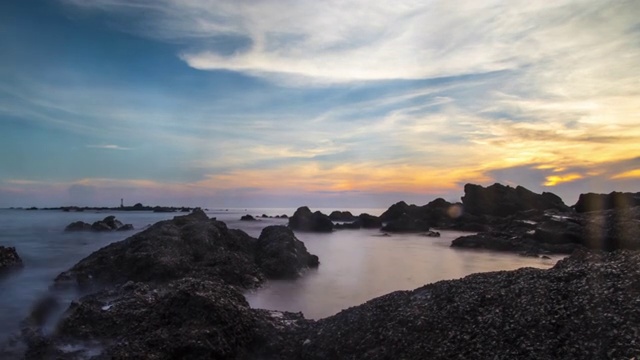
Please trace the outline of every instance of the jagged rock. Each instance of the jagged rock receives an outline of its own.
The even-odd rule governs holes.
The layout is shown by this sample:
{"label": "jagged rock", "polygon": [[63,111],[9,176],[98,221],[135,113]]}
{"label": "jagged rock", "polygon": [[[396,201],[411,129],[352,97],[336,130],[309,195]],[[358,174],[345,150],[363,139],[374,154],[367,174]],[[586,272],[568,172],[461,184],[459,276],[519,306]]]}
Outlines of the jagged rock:
{"label": "jagged rock", "polygon": [[10,247],[0,246],[0,273],[4,273],[13,269],[20,268],[24,265],[16,250],[15,247]]}
{"label": "jagged rock", "polygon": [[316,232],[331,232],[333,229],[333,223],[328,216],[318,211],[312,213],[308,207],[304,206],[297,209],[293,216],[289,220],[288,226],[294,230]]}
{"label": "jagged rock", "polygon": [[635,193],[612,192],[608,194],[596,194],[594,193],[580,194],[578,201],[575,205],[572,206],[578,213],[582,213],[594,211],[600,211],[614,209],[618,209],[620,210],[640,206],[640,192]]}
{"label": "jagged rock", "polygon": [[291,230],[284,226],[270,226],[263,229],[257,242],[256,247],[256,261],[258,265],[268,278],[294,278],[298,276],[301,270],[308,268],[316,268],[319,264],[318,257],[309,253],[303,243],[297,239]]}
{"label": "jagged rock", "polygon": [[89,231],[93,228],[91,228],[91,224],[86,223],[82,221],[77,221],[70,224],[65,227],[64,231],[70,232],[77,231]]}
{"label": "jagged rock", "polygon": [[554,194],[546,192],[541,194],[537,194],[521,186],[514,188],[496,183],[486,188],[479,185],[470,184],[466,184],[464,188],[465,194],[462,199],[465,212],[476,215],[485,215],[503,217],[511,215],[519,211],[532,210],[530,209],[542,210],[553,209],[564,212],[570,211],[570,208],[564,204],[560,198]]}
{"label": "jagged rock", "polygon": [[247,215],[243,215],[240,219],[242,221],[256,221],[256,220],[252,215],[248,214]]}
{"label": "jagged rock", "polygon": [[110,215],[112,216],[108,216],[103,219],[102,222],[107,225],[110,229],[115,230],[123,226],[122,222],[121,222],[114,217],[116,216]]}
{"label": "jagged rock", "polygon": [[95,252],[75,265],[71,269],[60,274],[56,279],[57,283],[64,284],[70,281],[84,287],[99,284],[123,283],[127,281],[166,281],[183,277],[193,276],[205,279],[220,279],[230,284],[246,287],[255,286],[264,277],[254,261],[254,247],[257,240],[238,230],[229,230],[224,223],[209,219],[202,210],[195,210],[190,215],[175,216],[172,220],[162,221],[122,241],[113,243]]}
{"label": "jagged rock", "polygon": [[333,221],[353,222],[356,218],[351,212],[347,211],[337,211],[337,210],[330,213],[329,218]]}

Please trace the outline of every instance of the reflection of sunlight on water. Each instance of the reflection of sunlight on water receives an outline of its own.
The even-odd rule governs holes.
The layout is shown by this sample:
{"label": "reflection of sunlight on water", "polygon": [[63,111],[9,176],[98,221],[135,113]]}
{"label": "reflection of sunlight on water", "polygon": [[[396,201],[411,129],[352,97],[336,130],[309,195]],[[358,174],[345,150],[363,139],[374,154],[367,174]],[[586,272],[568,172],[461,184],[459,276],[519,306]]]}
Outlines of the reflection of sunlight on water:
{"label": "reflection of sunlight on water", "polygon": [[343,230],[329,234],[297,233],[298,238],[304,241],[309,251],[319,256],[321,264],[319,268],[294,281],[271,281],[262,288],[245,294],[252,307],[292,311],[301,311],[309,318],[320,318],[334,314],[347,307],[358,305],[378,296],[397,290],[410,290],[435,281],[460,278],[473,273],[502,270],[511,270],[523,267],[549,268],[562,256],[556,256],[549,260],[525,257],[513,254],[482,251],[453,249],[449,247],[452,240],[465,233],[450,231],[441,231],[441,238],[432,238],[410,234],[394,235],[390,237],[378,237],[378,230]]}

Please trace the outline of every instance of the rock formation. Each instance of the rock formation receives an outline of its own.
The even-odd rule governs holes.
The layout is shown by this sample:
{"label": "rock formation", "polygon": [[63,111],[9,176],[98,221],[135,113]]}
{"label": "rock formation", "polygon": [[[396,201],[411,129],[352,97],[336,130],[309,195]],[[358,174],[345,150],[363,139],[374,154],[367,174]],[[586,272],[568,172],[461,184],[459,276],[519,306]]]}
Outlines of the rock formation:
{"label": "rock formation", "polygon": [[115,218],[116,217],[112,215],[106,217],[102,220],[94,222],[93,224],[89,224],[82,221],[77,221],[70,224],[66,226],[64,230],[68,232],[85,231],[105,232],[114,231],[121,231],[132,230],[134,229],[131,224],[127,224],[123,225],[123,223]]}
{"label": "rock formation", "polygon": [[294,215],[289,218],[288,225],[292,230],[315,232],[329,232],[333,231],[333,223],[329,217],[319,211],[312,213],[308,207],[304,206],[299,208],[295,211]]}
{"label": "rock formation", "polygon": [[0,274],[5,273],[13,269],[19,268],[23,266],[23,263],[16,250],[15,247],[10,247],[0,246]]}

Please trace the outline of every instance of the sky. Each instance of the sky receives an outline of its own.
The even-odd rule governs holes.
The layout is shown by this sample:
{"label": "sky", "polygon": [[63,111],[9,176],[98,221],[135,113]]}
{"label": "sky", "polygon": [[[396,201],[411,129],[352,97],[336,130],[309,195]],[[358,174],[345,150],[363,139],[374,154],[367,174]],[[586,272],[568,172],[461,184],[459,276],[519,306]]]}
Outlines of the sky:
{"label": "sky", "polygon": [[122,197],[125,204],[174,205],[213,207],[293,207],[305,205],[331,208],[386,207],[401,200],[422,205],[438,197],[459,202],[465,183],[521,185],[535,192],[554,192],[571,206],[582,192],[640,191],[640,1],[566,0],[458,1],[440,0],[214,1],[202,0],[4,0],[0,8],[0,207],[37,206],[118,206]]}

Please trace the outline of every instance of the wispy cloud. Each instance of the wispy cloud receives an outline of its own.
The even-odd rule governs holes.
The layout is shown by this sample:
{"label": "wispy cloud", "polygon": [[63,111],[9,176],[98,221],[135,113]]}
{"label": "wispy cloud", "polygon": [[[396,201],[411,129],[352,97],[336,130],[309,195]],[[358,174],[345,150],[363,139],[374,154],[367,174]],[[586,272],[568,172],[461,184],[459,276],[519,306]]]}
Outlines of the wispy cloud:
{"label": "wispy cloud", "polygon": [[126,151],[128,150],[132,150],[132,148],[124,147],[118,145],[112,144],[107,144],[103,145],[88,145],[85,147],[90,148],[102,149],[113,150],[122,150]]}

